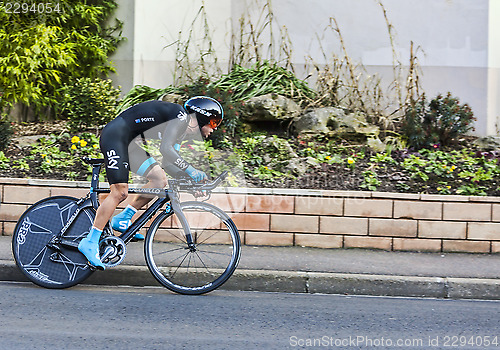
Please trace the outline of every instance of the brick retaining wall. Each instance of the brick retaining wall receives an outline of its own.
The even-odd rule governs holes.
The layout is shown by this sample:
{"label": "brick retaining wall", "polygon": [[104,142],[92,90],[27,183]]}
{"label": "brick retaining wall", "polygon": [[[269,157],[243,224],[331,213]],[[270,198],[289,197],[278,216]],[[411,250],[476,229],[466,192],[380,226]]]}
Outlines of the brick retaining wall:
{"label": "brick retaining wall", "polygon": [[[235,211],[233,218],[240,231],[243,242],[248,245],[305,246],[327,248],[370,248],[399,251],[500,253],[500,198],[488,197],[449,196],[371,192],[357,192],[310,190],[264,189],[232,189],[230,194],[215,193],[209,201],[228,211]],[[84,182],[0,178],[1,193],[0,222],[3,235],[12,235],[17,219],[30,204],[51,195],[66,195],[81,197],[87,193],[89,184]]]}

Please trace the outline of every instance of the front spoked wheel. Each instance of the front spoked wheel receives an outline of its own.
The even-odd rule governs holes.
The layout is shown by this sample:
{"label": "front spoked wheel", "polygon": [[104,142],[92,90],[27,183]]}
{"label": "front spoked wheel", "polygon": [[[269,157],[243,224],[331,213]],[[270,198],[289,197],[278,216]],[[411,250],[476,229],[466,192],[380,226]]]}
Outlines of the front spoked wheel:
{"label": "front spoked wheel", "polygon": [[[44,199],[31,206],[20,218],[15,228],[12,243],[13,254],[17,265],[26,277],[36,284],[48,288],[66,288],[75,285],[89,277],[92,271],[84,255],[79,252],[76,248],[81,239],[89,233],[95,217],[95,212],[93,208],[84,208],[77,214],[78,207],[76,198],[64,196],[57,196]],[[64,245],[58,243],[59,234],[65,225],[69,227],[61,238],[68,244]],[[72,221],[71,225],[67,224]]]}
{"label": "front spoked wheel", "polygon": [[227,281],[234,271],[238,263],[241,251],[241,244],[238,230],[228,215],[218,208],[208,203],[196,202],[186,202],[181,204],[181,208],[189,224],[194,242],[194,246],[188,246],[184,229],[176,215],[163,212],[154,221],[148,231],[145,243],[145,256],[148,267],[153,275],[162,285],[175,292],[183,294],[201,294],[209,292],[217,288]]}

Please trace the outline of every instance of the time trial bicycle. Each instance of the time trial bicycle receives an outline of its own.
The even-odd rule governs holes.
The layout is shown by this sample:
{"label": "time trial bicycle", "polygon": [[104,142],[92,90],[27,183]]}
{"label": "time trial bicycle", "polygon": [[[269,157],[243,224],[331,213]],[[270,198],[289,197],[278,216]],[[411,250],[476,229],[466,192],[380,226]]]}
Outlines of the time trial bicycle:
{"label": "time trial bicycle", "polygon": [[[129,193],[147,195],[153,195],[158,197],[131,225],[125,232],[116,237],[109,224],[105,227],[99,243],[100,257],[106,267],[114,267],[122,262],[126,254],[126,247],[137,232],[153,219],[147,231],[144,244],[144,255],[149,270],[159,283],[172,291],[183,294],[203,294],[214,290],[226,282],[234,272],[238,264],[241,251],[241,243],[237,227],[227,213],[215,206],[204,201],[180,201],[180,194],[186,192],[194,194],[203,191],[209,199],[211,193],[228,175],[224,172],[210,183],[195,183],[186,179],[171,179],[167,189],[155,188],[129,188]],[[73,286],[87,279],[95,270],[78,250],[78,243],[90,232],[99,204],[98,194],[109,193],[109,189],[99,187],[99,175],[104,159],[83,158],[85,162],[92,165],[92,176],[89,193],[81,199],[65,196],[55,196],[44,199],[29,207],[22,215],[16,225],[12,242],[13,255],[17,265],[28,279],[40,286],[48,288],[65,288]]]}

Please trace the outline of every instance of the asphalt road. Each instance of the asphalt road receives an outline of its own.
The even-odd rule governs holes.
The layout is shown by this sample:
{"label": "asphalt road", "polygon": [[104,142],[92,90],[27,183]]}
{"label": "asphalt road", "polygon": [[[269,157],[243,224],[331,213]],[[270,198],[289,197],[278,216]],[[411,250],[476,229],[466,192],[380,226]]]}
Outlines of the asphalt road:
{"label": "asphalt road", "polygon": [[185,296],[172,294],[163,288],[96,287],[80,286],[65,290],[50,290],[37,287],[31,284],[2,282],[0,286],[0,349],[247,349],[395,349],[399,348],[432,349],[467,349],[500,348],[500,302],[490,301],[394,298],[249,292],[232,292],[216,291],[204,296]]}

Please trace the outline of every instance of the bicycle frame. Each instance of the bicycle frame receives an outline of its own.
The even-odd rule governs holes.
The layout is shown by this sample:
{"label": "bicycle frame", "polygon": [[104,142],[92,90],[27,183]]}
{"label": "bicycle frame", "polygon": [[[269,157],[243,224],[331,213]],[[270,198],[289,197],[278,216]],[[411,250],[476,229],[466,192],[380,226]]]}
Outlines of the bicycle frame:
{"label": "bicycle frame", "polygon": [[[154,188],[129,188],[127,193],[135,194],[150,195],[154,195],[158,197],[128,229],[118,237],[127,244],[131,241],[134,236],[158,211],[161,207],[169,202],[165,210],[167,214],[171,215],[175,213],[185,231],[186,239],[187,243],[190,248],[194,246],[191,231],[188,222],[183,213],[180,206],[180,202],[176,191],[172,190],[173,186],[168,189]],[[92,173],[91,186],[89,194],[78,202],[79,207],[59,234],[59,239],[69,227],[83,208],[93,207],[96,211],[99,206],[98,195],[104,193],[110,193],[110,189],[104,189],[99,187],[99,175],[102,164],[101,162],[89,163],[93,166]],[[58,242],[66,247],[77,248],[74,243],[62,239]],[[175,183],[175,179],[168,182],[171,184]]]}

